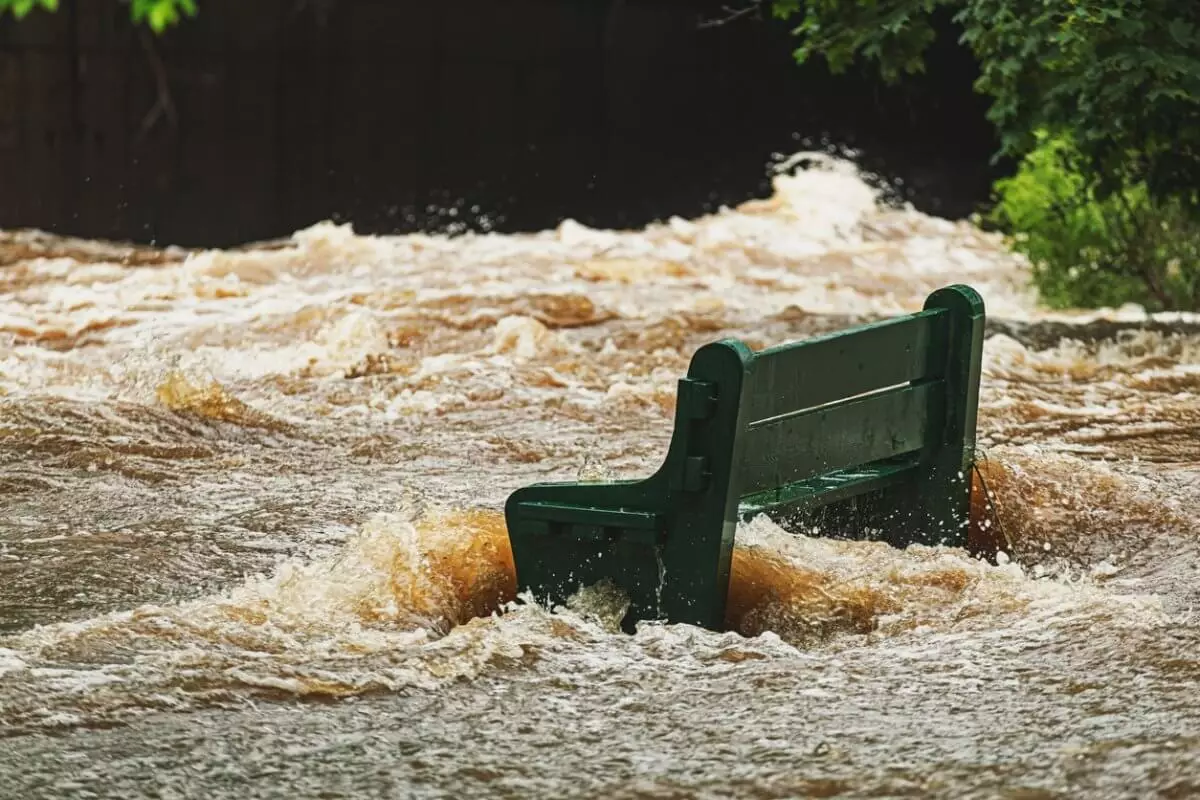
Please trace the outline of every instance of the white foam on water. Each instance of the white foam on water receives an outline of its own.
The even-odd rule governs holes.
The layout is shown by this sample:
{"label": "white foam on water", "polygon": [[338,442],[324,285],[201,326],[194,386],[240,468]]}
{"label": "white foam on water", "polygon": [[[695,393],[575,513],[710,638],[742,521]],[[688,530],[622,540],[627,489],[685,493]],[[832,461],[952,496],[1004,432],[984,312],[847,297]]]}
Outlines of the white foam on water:
{"label": "white foam on water", "polygon": [[[783,312],[798,324],[822,314],[870,317],[917,311],[930,291],[948,283],[969,282],[983,293],[990,315],[1014,320],[1145,321],[1139,308],[1047,314],[1028,287],[1028,266],[993,235],[903,208],[883,208],[865,182],[845,163],[825,160],[815,169],[775,174],[773,196],[691,220],[674,218],[636,230],[595,230],[572,220],[536,234],[361,236],[348,225],[321,223],[297,232],[282,250],[204,251],[177,262],[138,268],[53,258],[24,263],[20,286],[0,299],[0,350],[0,402],[21,414],[0,418],[0,433],[56,430],[60,442],[78,435],[93,450],[127,447],[146,424],[115,402],[194,420],[197,415],[229,424],[197,427],[198,451],[231,447],[166,475],[156,513],[199,516],[188,500],[263,481],[258,455],[268,451],[286,482],[290,446],[333,453],[320,470],[293,479],[340,486],[352,499],[329,512],[338,523],[383,503],[347,470],[352,459],[379,470],[378,482],[413,479],[402,462],[339,446],[377,435],[384,451],[414,444],[431,460],[468,453],[469,468],[437,474],[435,479],[489,492],[519,466],[532,479],[578,466],[571,459],[586,451],[595,475],[612,476],[611,463],[654,468],[663,453],[646,450],[647,431],[669,428],[677,383],[695,341],[740,325],[755,337]],[[668,674],[682,682],[755,663],[819,664],[835,673],[838,648],[876,648],[883,663],[952,640],[987,648],[1013,638],[1035,642],[1089,626],[1109,632],[1155,630],[1177,624],[1152,580],[1139,584],[1109,552],[1082,565],[1054,561],[1086,533],[1121,530],[1121,515],[1161,510],[1183,518],[1187,497],[1152,498],[1162,479],[1082,460],[1079,448],[1183,459],[1190,427],[1200,340],[1143,333],[1097,346],[1068,342],[1041,351],[996,335],[986,345],[980,432],[1013,475],[1010,495],[1054,521],[1031,529],[1054,557],[1031,565],[1018,552],[995,567],[949,548],[908,548],[789,535],[763,518],[740,528],[733,572],[745,606],[738,633],[647,623],[631,638],[614,629],[620,598],[591,589],[560,611],[511,600],[511,570],[500,516],[427,518],[387,510],[335,540],[336,549],[293,556],[226,589],[185,602],[158,602],[6,635],[0,654],[0,721],[58,727],[114,719],[149,708],[187,709],[280,695],[352,696],[372,691],[441,690],[450,683],[510,669],[569,683],[575,674]],[[44,414],[47,395],[93,404],[106,428],[92,439],[77,418]],[[276,423],[295,426],[296,445],[251,435]],[[826,702],[847,687],[813,685],[808,700]],[[183,560],[201,574],[211,554],[197,546]],[[511,416],[512,426],[468,415],[476,407]],[[60,546],[35,530],[21,530],[27,546]]]}
{"label": "white foam on water", "polygon": [[28,666],[16,651],[4,648],[0,648],[0,679],[8,674],[25,670]]}

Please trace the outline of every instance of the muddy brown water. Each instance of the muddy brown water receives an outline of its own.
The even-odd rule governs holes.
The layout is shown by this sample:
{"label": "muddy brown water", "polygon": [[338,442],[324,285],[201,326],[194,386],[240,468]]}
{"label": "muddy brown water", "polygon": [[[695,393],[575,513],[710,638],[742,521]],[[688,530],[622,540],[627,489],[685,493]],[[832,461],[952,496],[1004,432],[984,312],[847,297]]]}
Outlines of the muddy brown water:
{"label": "muddy brown water", "polygon": [[[975,228],[876,205],[870,191],[844,168],[780,177],[774,197],[696,220],[673,219],[640,231],[593,231],[569,222],[539,235],[371,238],[331,224],[299,231],[287,247],[131,256],[120,248],[25,237],[0,269],[0,797],[1200,797],[1200,522],[1200,337],[1196,318],[1148,318],[1136,309],[1052,314],[1036,306],[1022,262]],[[760,347],[917,309],[931,290],[959,280],[976,286],[989,304],[978,440],[1005,550],[994,565],[953,549],[832,541],[785,532],[763,518],[739,529],[728,631],[645,624],[632,637],[616,630],[622,600],[596,588],[554,611],[516,599],[500,505],[510,491],[533,480],[642,476],[658,466],[670,434],[675,381],[700,343],[732,335]]]}

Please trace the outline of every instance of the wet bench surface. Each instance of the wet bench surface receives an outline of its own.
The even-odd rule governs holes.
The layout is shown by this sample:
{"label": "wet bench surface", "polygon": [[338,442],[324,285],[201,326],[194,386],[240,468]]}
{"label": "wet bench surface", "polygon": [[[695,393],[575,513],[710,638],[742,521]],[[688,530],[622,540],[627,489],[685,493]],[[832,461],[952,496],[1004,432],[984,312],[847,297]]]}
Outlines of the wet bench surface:
{"label": "wet bench surface", "polygon": [[699,348],[679,384],[673,435],[663,466],[647,479],[599,483],[534,484],[512,493],[505,508],[520,592],[530,591],[542,602],[561,603],[578,588],[609,579],[628,593],[631,601],[626,628],[645,618],[689,623],[715,629],[722,627],[736,522],[762,512],[784,525],[816,529],[823,535],[881,539],[900,547],[915,543],[959,546],[966,543],[985,312],[982,298],[969,286],[955,285],[931,293],[921,312],[755,352],[738,340],[723,340]]}

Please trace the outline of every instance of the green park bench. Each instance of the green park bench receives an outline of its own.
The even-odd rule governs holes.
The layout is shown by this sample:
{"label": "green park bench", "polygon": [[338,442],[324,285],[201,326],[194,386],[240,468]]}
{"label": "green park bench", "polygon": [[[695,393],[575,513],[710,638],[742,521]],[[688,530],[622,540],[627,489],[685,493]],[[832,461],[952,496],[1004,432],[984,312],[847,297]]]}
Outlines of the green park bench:
{"label": "green park bench", "polygon": [[781,524],[836,537],[882,539],[900,548],[915,543],[961,546],[966,544],[985,313],[982,299],[970,286],[953,285],[930,294],[921,312],[755,352],[738,340],[723,340],[700,347],[679,383],[673,435],[663,465],[649,478],[614,482],[537,484],[518,489],[507,500],[505,511],[519,589],[541,602],[561,603],[580,588],[609,579],[630,596],[627,631],[639,620],[655,619],[719,629],[723,625],[736,523],[763,512]]}

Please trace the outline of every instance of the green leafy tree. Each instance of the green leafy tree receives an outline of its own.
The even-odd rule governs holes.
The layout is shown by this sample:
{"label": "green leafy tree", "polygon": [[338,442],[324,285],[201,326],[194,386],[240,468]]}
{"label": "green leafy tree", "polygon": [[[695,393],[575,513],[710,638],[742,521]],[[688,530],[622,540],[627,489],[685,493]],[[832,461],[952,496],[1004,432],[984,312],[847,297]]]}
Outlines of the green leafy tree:
{"label": "green leafy tree", "polygon": [[954,20],[962,27],[961,41],[972,49],[981,67],[976,89],[992,98],[989,116],[1001,135],[1001,155],[1021,157],[1034,148],[1038,130],[1070,131],[1084,167],[1103,195],[1118,190],[1132,170],[1154,195],[1180,197],[1200,206],[1200,2],[1173,0],[773,0],[773,15],[782,19],[798,18],[796,59],[801,62],[823,56],[832,71],[841,72],[860,58],[875,63],[886,81],[924,70],[923,54],[935,37],[933,14],[940,6],[955,11]]}
{"label": "green leafy tree", "polygon": [[[1008,210],[994,216],[1017,234],[1030,234],[1035,223],[1032,181],[1056,180],[1054,192],[1074,192],[1079,201],[1074,212],[1054,217],[1062,224],[1082,226],[1084,218],[1122,227],[1127,232],[1105,247],[1107,257],[1082,264],[1070,263],[1071,247],[1043,257],[1047,269],[1096,276],[1096,268],[1114,278],[1103,292],[1093,291],[1098,283],[1060,283],[1056,302],[1065,301],[1074,287],[1093,286],[1075,297],[1081,303],[1119,296],[1133,273],[1160,307],[1200,307],[1200,298],[1185,287],[1153,282],[1167,265],[1132,264],[1173,249],[1189,252],[1188,242],[1164,248],[1161,236],[1127,235],[1130,229],[1184,232],[1194,230],[1188,220],[1200,222],[1200,0],[766,0],[777,18],[797,21],[795,58],[802,63],[822,57],[835,74],[858,62],[874,64],[888,83],[925,69],[923,55],[936,36],[934,13],[948,9],[962,31],[960,41],[972,49],[981,69],[975,88],[992,99],[988,115],[1001,137],[1000,157],[1027,158],[1041,146],[1050,150],[1024,163],[1021,180],[998,187],[1007,196]],[[1053,236],[1044,224],[1037,223],[1038,237]],[[1101,229],[1087,224],[1094,235]]]}
{"label": "green leafy tree", "polygon": [[[147,25],[158,34],[179,22],[185,16],[194,17],[198,10],[195,0],[128,0],[131,18],[134,23]],[[0,15],[10,11],[17,19],[22,19],[35,9],[41,9],[52,12],[58,10],[60,0],[0,0]]]}

